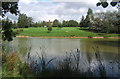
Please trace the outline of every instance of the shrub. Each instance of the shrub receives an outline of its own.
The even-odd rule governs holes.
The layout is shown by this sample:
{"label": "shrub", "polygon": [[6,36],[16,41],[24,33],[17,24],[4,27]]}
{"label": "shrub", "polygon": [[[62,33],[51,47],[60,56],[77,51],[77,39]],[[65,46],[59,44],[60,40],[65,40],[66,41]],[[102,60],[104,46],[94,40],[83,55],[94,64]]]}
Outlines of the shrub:
{"label": "shrub", "polygon": [[48,27],[48,32],[49,34],[52,30],[52,27],[50,27],[52,26]]}

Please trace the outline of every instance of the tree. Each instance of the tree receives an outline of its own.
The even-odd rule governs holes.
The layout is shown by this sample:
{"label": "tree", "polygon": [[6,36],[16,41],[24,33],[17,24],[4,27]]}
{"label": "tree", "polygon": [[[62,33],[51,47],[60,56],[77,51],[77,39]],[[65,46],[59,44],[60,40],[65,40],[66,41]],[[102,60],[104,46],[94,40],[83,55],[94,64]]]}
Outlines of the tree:
{"label": "tree", "polygon": [[103,24],[104,25],[102,20],[98,17],[96,18],[95,18],[91,28],[90,29],[90,30],[98,32],[101,32],[103,28]]}
{"label": "tree", "polygon": [[80,27],[84,27],[85,25],[85,20],[83,15],[82,18],[80,22]]}
{"label": "tree", "polygon": [[53,22],[52,26],[55,27],[59,27],[60,25],[59,21],[58,21],[56,18]]}
{"label": "tree", "polygon": [[104,23],[102,32],[107,33],[111,32],[110,31],[110,26],[109,21],[104,19],[103,22]]}
{"label": "tree", "polygon": [[91,30],[105,33],[119,33],[120,26],[120,22],[119,18],[120,20],[120,16],[119,12],[115,12],[117,11],[113,12],[105,12],[95,13],[94,16],[95,16],[94,20],[92,24]]}
{"label": "tree", "polygon": [[32,23],[32,27],[42,27],[42,22],[38,21],[39,22],[34,22]]}
{"label": "tree", "polygon": [[45,21],[42,21],[41,26],[44,27],[42,26],[47,26]]}
{"label": "tree", "polygon": [[48,31],[49,34],[52,30],[52,24],[50,23],[52,23],[49,19],[49,22],[46,22],[47,27]]}
{"label": "tree", "polygon": [[85,22],[85,26],[87,27],[91,27],[91,23],[94,18],[93,17],[93,13],[92,9],[89,8],[84,22]]}
{"label": "tree", "polygon": [[68,21],[63,20],[62,25],[62,27],[68,27]]}
{"label": "tree", "polygon": [[[108,7],[109,4],[108,4],[107,0],[99,0],[101,1],[97,3],[96,6],[102,6],[104,8]],[[110,3],[111,6],[115,7],[116,6],[119,10],[120,8],[120,4],[119,3],[120,1],[112,0]]]}
{"label": "tree", "polygon": [[49,34],[52,30],[52,26],[49,26],[48,28],[48,32]]}
{"label": "tree", "polygon": [[[2,2],[2,9],[1,14],[3,18],[7,12],[11,12],[9,13],[17,15],[19,14],[18,3],[19,2]],[[5,42],[5,40],[9,41],[12,41],[13,37],[14,35],[15,37],[15,35],[11,28],[11,22],[8,21],[4,22],[6,21],[1,22],[3,23],[2,30],[3,31],[2,38]],[[6,23],[8,24],[5,24]],[[9,26],[8,27],[8,25],[9,25]],[[7,29],[6,30],[6,28],[7,28]],[[8,33],[7,34],[7,32],[8,32]]]}
{"label": "tree", "polygon": [[33,21],[32,17],[29,17],[25,14],[20,14],[18,18],[18,27],[21,28],[27,28],[31,26],[33,22],[31,21]]}
{"label": "tree", "polygon": [[2,2],[2,17],[4,17],[7,12],[11,12],[9,13],[17,15],[19,14],[18,3],[19,2]]}
{"label": "tree", "polygon": [[15,28],[16,30],[17,26],[17,22],[15,20],[13,23],[13,28]]}
{"label": "tree", "polygon": [[68,26],[71,27],[78,27],[79,26],[77,21],[73,20],[71,20],[68,22]]}
{"label": "tree", "polygon": [[12,21],[11,21],[7,18],[6,20],[2,20],[2,37],[3,41],[7,41],[5,40],[9,41],[12,41],[14,36],[15,36],[15,34],[12,30]]}
{"label": "tree", "polygon": [[32,27],[33,22],[33,18],[32,17],[28,17],[27,20],[28,22],[28,26],[31,27]]}

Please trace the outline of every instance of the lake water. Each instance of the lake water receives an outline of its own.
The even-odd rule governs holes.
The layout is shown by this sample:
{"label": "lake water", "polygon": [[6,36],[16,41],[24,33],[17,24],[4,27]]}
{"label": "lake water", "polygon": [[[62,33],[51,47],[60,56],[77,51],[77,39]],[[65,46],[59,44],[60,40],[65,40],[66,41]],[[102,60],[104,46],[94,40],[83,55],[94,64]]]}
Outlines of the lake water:
{"label": "lake water", "polygon": [[[37,58],[37,53],[40,54],[42,53],[40,52],[45,52],[48,58],[61,57],[63,57],[66,53],[67,52],[74,52],[78,49],[80,50],[80,54],[81,62],[82,63],[86,61],[89,62],[92,67],[93,68],[90,68],[94,70],[99,65],[94,65],[95,61],[96,63],[95,55],[94,51],[95,52],[94,48],[96,49],[98,47],[97,51],[99,51],[102,59],[103,64],[106,66],[107,73],[108,71],[107,75],[114,77],[120,75],[118,69],[119,69],[118,66],[119,64],[116,62],[119,61],[118,54],[119,56],[119,48],[120,50],[119,41],[116,39],[83,39],[65,38],[35,38],[29,37],[27,38],[16,38],[6,46],[8,51],[11,52],[16,52],[20,54],[22,59],[25,59],[27,55],[27,52],[30,51],[31,53],[31,57],[33,57]],[[82,68],[85,72],[87,69],[88,64],[81,64],[81,70]],[[113,68],[115,69],[111,69],[111,65]]]}

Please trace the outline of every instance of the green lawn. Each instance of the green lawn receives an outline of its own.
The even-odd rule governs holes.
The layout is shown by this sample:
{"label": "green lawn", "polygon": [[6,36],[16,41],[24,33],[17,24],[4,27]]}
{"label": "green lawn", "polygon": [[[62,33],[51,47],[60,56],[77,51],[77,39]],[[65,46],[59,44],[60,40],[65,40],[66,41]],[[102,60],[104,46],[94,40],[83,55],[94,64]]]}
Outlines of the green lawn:
{"label": "green lawn", "polygon": [[[53,27],[51,32],[49,34],[47,28],[41,27],[38,28],[21,28],[24,30],[22,32],[18,32],[20,33],[16,36],[49,36],[53,37],[51,36],[62,37],[69,37],[73,36],[80,37],[86,37],[91,36],[92,37],[97,36],[101,36],[100,33],[96,33],[90,32],[83,30],[79,30],[79,27],[64,27],[60,29],[61,28]],[[110,36],[114,37],[120,35],[120,34],[105,34],[102,36],[109,37],[107,36],[112,37]],[[15,29],[14,31],[16,31]]]}

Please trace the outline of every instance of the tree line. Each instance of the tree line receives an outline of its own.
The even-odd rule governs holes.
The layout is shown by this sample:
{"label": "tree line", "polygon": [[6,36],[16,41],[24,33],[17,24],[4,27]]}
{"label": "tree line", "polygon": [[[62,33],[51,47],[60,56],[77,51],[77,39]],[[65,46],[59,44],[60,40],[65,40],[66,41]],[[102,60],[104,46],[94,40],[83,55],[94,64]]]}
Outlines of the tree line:
{"label": "tree line", "polygon": [[[113,21],[112,19],[112,23],[111,21],[110,26],[109,25],[109,21],[111,20],[107,20],[109,19],[102,21],[104,20],[99,18],[101,17],[95,18],[92,20],[95,22],[90,22],[89,20],[87,21],[86,22],[83,15],[80,24],[79,22],[81,28],[82,27],[87,25],[85,23],[89,22],[88,23],[90,28],[88,29],[93,31],[97,30],[95,31],[102,31],[101,26],[106,25],[107,25],[107,30],[108,28],[109,27],[109,30],[108,29],[107,33],[110,32],[111,32],[112,29],[113,28],[114,29],[113,32],[118,33],[120,26],[119,28],[120,24],[120,21],[119,23],[120,19],[120,15],[117,11],[115,14],[115,16]],[[2,37],[3,40],[11,41],[13,36],[14,36],[14,32],[13,34],[11,27],[17,28],[18,27],[18,23],[17,23],[14,21],[13,25],[11,21],[3,20],[2,22],[0,19],[0,26],[2,23],[2,27],[6,28],[9,26],[11,28],[7,28],[10,29],[11,30],[3,29],[1,31],[3,39]],[[6,13],[10,12],[12,14],[18,15],[20,13],[18,7],[18,2],[1,2],[0,0],[0,4],[2,4],[2,10],[0,15],[3,17],[4,17]],[[106,8],[108,6],[108,2],[107,1],[103,2],[100,0],[101,1],[97,3],[96,6],[103,6],[103,8]],[[119,10],[120,8],[119,8],[120,6],[119,1],[117,2],[114,1],[114,3],[112,0],[110,4],[114,7],[115,5]],[[66,27],[68,24],[68,22],[64,21],[63,20],[64,25],[63,26],[65,25]],[[11,31],[10,33],[12,34],[9,34],[5,31]],[[8,25],[6,23],[4,22],[8,22]],[[111,13],[112,14],[114,14],[114,13],[115,12]],[[111,30],[110,28],[111,27],[112,27]],[[106,14],[105,12],[104,14]],[[88,19],[90,19],[89,17]],[[4,23],[4,27],[3,25]]]}
{"label": "tree line", "polygon": [[[88,31],[91,31],[101,33],[119,33],[120,25],[120,15],[117,11],[111,12],[105,12],[93,13],[92,9],[89,8],[86,16],[84,17],[83,15],[82,17],[80,21],[81,22],[78,22],[74,20],[70,20],[66,21],[64,19],[61,23],[59,20],[55,19],[53,22],[49,20],[50,21],[34,22],[33,23],[33,18],[31,17],[29,17],[25,14],[19,14],[18,21],[19,22],[13,21],[15,22],[10,21],[7,17],[7,19],[3,19],[2,22],[2,30],[4,30],[3,34],[2,35],[3,40],[12,40],[12,37],[9,36],[14,36],[14,34],[12,30],[10,29],[15,28],[22,28],[37,27],[48,27],[48,32],[52,31],[52,27],[60,27],[58,28],[67,27],[80,27],[80,29],[84,28],[82,27],[87,28]],[[7,37],[8,39],[5,38]],[[10,27],[7,27],[8,26]],[[10,35],[11,34],[13,35]]]}
{"label": "tree line", "polygon": [[92,31],[102,33],[119,33],[120,23],[120,15],[117,11],[111,12],[105,12],[93,13],[92,9],[89,8],[86,16],[84,17],[83,15],[82,17],[80,21],[81,22],[78,22],[74,20],[70,20],[66,21],[64,19],[61,23],[59,20],[55,19],[53,22],[49,20],[50,21],[34,22],[33,23],[33,18],[31,17],[29,17],[25,14],[19,14],[18,21],[19,22],[14,21],[13,23],[12,21],[12,27],[15,28],[22,28],[37,27],[49,27],[49,29],[53,27],[60,27],[58,28],[65,27],[78,27],[82,28],[83,27],[87,27],[89,31]]}
{"label": "tree line", "polygon": [[93,10],[89,8],[86,16],[84,17],[83,15],[82,17],[80,21],[81,22],[78,22],[74,20],[70,20],[66,21],[64,19],[61,23],[59,20],[55,19],[53,22],[49,20],[50,21],[33,22],[33,18],[31,17],[29,17],[25,14],[20,14],[18,20],[17,24],[16,22],[13,22],[13,27],[16,28],[22,28],[37,27],[50,27],[48,28],[57,27],[81,27],[79,28],[87,27],[89,31],[92,31],[102,33],[119,33],[118,30],[119,32],[120,24],[120,15],[117,11],[111,12],[105,12],[93,13]]}

